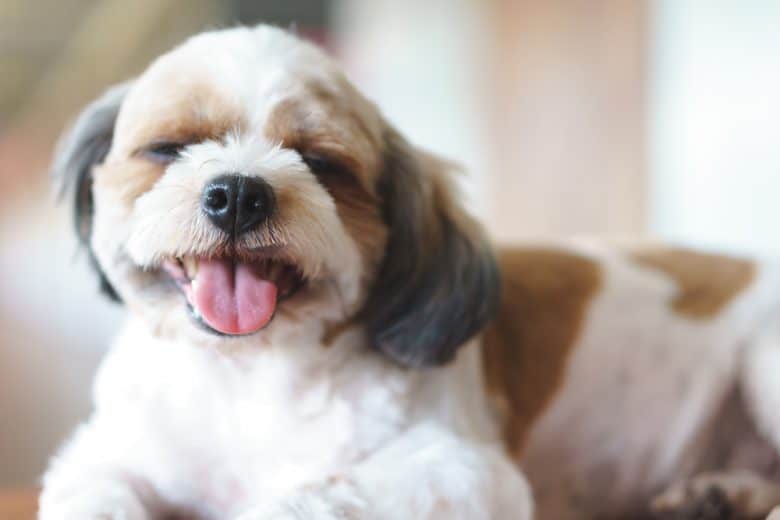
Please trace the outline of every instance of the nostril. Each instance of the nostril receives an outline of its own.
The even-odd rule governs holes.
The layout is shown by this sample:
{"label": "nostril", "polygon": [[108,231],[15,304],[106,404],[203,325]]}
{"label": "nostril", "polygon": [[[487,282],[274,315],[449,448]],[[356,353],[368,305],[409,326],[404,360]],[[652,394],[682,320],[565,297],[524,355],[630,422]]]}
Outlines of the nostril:
{"label": "nostril", "polygon": [[226,209],[229,204],[228,196],[225,190],[219,187],[210,190],[206,192],[203,202],[205,207],[213,211],[218,211]]}
{"label": "nostril", "polygon": [[223,175],[211,181],[205,188],[201,197],[201,206],[203,211],[215,226],[227,233],[232,235],[234,233],[237,208],[237,199],[239,192],[239,177],[235,175]]}
{"label": "nostril", "polygon": [[253,212],[263,211],[266,204],[264,198],[257,195],[249,197],[246,201],[244,206],[246,210]]}
{"label": "nostril", "polygon": [[270,217],[273,212],[274,206],[274,194],[271,188],[263,179],[251,177],[243,177],[240,186],[238,198],[238,210],[236,218],[236,226],[239,233],[247,232],[254,229],[261,223]]}

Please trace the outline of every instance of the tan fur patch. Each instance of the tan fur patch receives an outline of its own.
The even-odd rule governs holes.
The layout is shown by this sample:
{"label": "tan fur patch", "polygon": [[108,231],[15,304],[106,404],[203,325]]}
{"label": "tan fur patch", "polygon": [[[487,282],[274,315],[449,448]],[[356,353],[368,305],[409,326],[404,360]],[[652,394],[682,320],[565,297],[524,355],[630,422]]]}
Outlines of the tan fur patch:
{"label": "tan fur patch", "polygon": [[123,125],[118,130],[115,144],[119,157],[132,155],[142,148],[156,142],[170,142],[195,143],[210,139],[221,139],[230,131],[238,130],[245,126],[246,122],[240,107],[230,102],[206,84],[195,84],[184,87],[177,82],[172,82],[171,86],[160,85],[151,99],[142,93],[127,99],[128,107],[122,111],[118,125]]}
{"label": "tan fur patch", "polygon": [[373,277],[382,259],[387,238],[388,230],[382,218],[380,201],[375,196],[365,191],[357,183],[336,179],[323,182],[336,203],[339,216],[360,250],[366,269],[366,276]]}
{"label": "tan fur patch", "polygon": [[372,278],[381,261],[387,236],[387,229],[381,214],[381,204],[376,192],[376,184],[382,146],[350,103],[343,101],[322,87],[310,82],[306,87],[304,95],[289,98],[279,103],[272,112],[265,127],[265,133],[268,138],[281,142],[285,147],[320,156],[339,165],[343,171],[320,172],[319,180],[332,196],[342,221],[359,248],[364,259],[366,278]]}
{"label": "tan fur patch", "polygon": [[354,316],[340,321],[325,323],[324,332],[321,340],[323,345],[327,348],[332,346],[336,339],[352,327],[355,323]]}
{"label": "tan fur patch", "polygon": [[497,318],[486,328],[484,338],[483,366],[488,394],[495,399],[503,416],[505,440],[512,456],[520,457],[530,426],[551,401],[561,385],[569,354],[581,331],[589,303],[601,286],[602,274],[598,264],[587,258],[551,249],[512,249],[500,251],[498,257],[502,275],[502,289],[501,306]]}
{"label": "tan fur patch", "polygon": [[112,190],[114,199],[124,207],[130,208],[137,198],[152,188],[152,187],[163,174],[163,168],[158,165],[152,164],[139,158],[131,158],[124,161],[101,165],[95,168],[95,183],[98,189]]}
{"label": "tan fur patch", "polygon": [[341,165],[356,177],[368,192],[374,193],[378,172],[382,147],[380,130],[369,128],[367,122],[357,113],[354,100],[343,100],[323,87],[310,82],[305,88],[303,94],[288,98],[280,102],[272,111],[265,126],[265,134],[269,139],[282,142],[283,146],[306,153],[322,156]]}
{"label": "tan fur patch", "polygon": [[659,248],[651,250],[634,252],[633,259],[641,266],[661,271],[675,281],[679,289],[678,293],[671,303],[671,307],[680,315],[694,319],[705,319],[715,316],[729,304],[738,295],[751,284],[756,274],[756,266],[751,262],[731,257],[697,252],[674,248]]}

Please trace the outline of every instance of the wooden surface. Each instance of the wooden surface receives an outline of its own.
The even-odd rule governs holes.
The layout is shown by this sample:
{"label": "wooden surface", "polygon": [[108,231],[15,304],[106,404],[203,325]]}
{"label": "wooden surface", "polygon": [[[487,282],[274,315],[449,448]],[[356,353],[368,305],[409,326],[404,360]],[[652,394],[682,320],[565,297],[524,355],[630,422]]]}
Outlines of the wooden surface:
{"label": "wooden surface", "polygon": [[0,491],[0,519],[5,520],[34,520],[37,508],[37,491],[31,490],[12,490]]}
{"label": "wooden surface", "polygon": [[556,234],[632,234],[644,231],[646,168],[645,81],[649,18],[647,0],[627,2],[620,0],[502,0],[486,3],[494,8],[492,26],[495,47],[490,68],[492,77],[483,78],[491,105],[494,173],[488,199],[494,206],[489,223],[497,238],[511,241],[528,235],[545,236]]}

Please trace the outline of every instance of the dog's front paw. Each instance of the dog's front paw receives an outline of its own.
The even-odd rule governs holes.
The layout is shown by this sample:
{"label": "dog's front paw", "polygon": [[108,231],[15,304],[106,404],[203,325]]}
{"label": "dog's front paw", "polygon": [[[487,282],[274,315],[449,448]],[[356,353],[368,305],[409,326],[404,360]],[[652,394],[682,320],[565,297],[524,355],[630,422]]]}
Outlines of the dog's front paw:
{"label": "dog's front paw", "polygon": [[72,500],[41,511],[39,515],[39,520],[148,520],[149,518],[145,511],[133,505],[121,504],[109,501],[81,500]]}
{"label": "dog's front paw", "polygon": [[254,508],[240,515],[236,520],[364,520],[363,508],[352,504],[334,503],[316,496],[300,495],[276,504]]}
{"label": "dog's front paw", "polygon": [[38,517],[39,520],[150,520],[150,516],[143,505],[137,497],[118,489],[116,493],[98,494],[88,491],[78,495],[65,498],[55,501],[42,501]]}
{"label": "dog's front paw", "polygon": [[761,477],[745,471],[736,471],[728,473],[710,473],[700,475],[671,487],[652,502],[652,508],[658,518],[663,520],[690,519],[711,519],[724,520],[748,518],[764,518],[780,498],[780,489],[774,484],[769,484]]}
{"label": "dog's front paw", "polygon": [[730,520],[735,518],[734,508],[725,493],[719,487],[710,487],[699,493],[694,493],[686,490],[685,496],[681,496],[668,494],[655,500],[652,506],[655,520]]}
{"label": "dog's front paw", "polygon": [[368,520],[365,503],[355,488],[347,482],[338,482],[315,488],[308,488],[279,502],[250,509],[240,515],[236,520]]}

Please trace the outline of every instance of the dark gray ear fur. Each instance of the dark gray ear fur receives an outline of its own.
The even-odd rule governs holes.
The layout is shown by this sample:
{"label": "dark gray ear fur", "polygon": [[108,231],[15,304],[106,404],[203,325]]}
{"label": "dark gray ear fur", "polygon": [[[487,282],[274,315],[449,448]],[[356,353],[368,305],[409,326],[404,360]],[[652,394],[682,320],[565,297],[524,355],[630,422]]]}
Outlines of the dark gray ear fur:
{"label": "dark gray ear fur", "polygon": [[386,138],[385,166],[379,185],[379,191],[383,201],[383,215],[390,232],[383,262],[362,314],[374,346],[399,364],[413,369],[441,365],[453,360],[459,347],[480,331],[497,310],[500,290],[500,277],[495,256],[480,227],[460,206],[451,193],[445,165],[431,156],[416,151],[396,133],[391,131]]}
{"label": "dark gray ear fur", "polygon": [[92,190],[92,178],[93,168],[104,160],[111,146],[116,119],[121,105],[130,86],[129,82],[112,87],[85,108],[78,117],[72,127],[62,137],[55,152],[52,167],[53,176],[60,184],[62,196],[72,196],[76,234],[80,242],[88,251],[90,264],[99,277],[101,291],[114,301],[120,301],[116,292],[109,282],[100,267],[90,245],[94,208]]}

